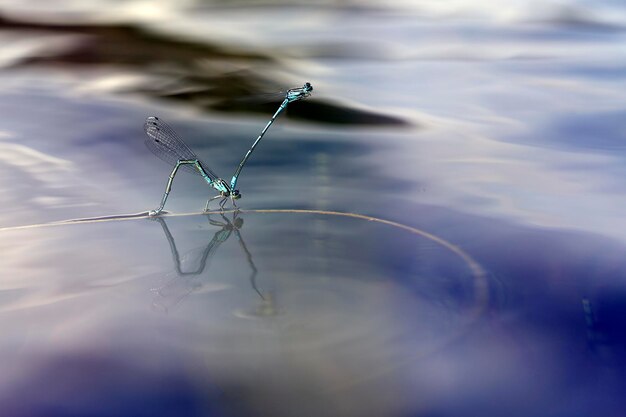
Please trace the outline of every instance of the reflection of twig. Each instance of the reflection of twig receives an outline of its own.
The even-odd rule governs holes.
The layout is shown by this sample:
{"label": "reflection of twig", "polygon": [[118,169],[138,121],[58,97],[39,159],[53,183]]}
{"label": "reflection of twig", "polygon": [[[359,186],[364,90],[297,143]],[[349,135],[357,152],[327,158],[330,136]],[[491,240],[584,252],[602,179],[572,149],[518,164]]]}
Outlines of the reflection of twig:
{"label": "reflection of twig", "polygon": [[[252,287],[263,300],[265,299],[256,284],[256,276],[258,271],[253,261],[252,256],[245,243],[241,235],[240,230],[243,225],[243,219],[238,217],[238,213],[234,213],[232,222],[222,214],[220,214],[224,222],[213,220],[208,213],[207,218],[211,225],[221,227],[215,234],[204,250],[198,266],[195,270],[187,271],[182,270],[180,257],[175,240],[168,227],[164,217],[155,217],[150,219],[160,223],[169,245],[176,272],[178,276],[166,284],[159,288],[153,290],[164,299],[172,298],[172,293],[174,296],[171,307],[178,305],[189,294],[202,286],[201,284],[193,282],[193,278],[203,273],[209,263],[215,254],[219,246],[223,243],[235,232],[238,238],[239,243],[246,255],[246,258],[251,269],[250,282]],[[167,306],[154,302],[153,307],[160,307],[165,311],[170,310]],[[183,293],[178,296],[177,293]]]}

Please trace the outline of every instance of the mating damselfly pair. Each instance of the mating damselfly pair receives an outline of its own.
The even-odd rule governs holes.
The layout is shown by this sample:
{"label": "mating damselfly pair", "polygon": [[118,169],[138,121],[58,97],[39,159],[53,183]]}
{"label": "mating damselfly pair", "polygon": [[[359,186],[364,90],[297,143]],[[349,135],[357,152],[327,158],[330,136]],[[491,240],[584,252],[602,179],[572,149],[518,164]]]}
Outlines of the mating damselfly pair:
{"label": "mating damselfly pair", "polygon": [[174,131],[170,126],[157,117],[148,117],[144,125],[144,129],[148,137],[145,142],[147,147],[157,156],[164,161],[174,166],[167,183],[166,188],[159,207],[149,212],[150,216],[156,216],[162,212],[171,189],[173,180],[179,169],[184,169],[202,176],[209,185],[220,193],[216,196],[208,199],[205,208],[207,212],[209,208],[209,203],[213,200],[221,198],[219,205],[222,210],[229,197],[234,207],[238,208],[234,200],[241,198],[241,194],[236,187],[240,173],[252,153],[266,132],[281,112],[286,109],[288,104],[308,97],[314,88],[307,82],[301,87],[288,90],[282,103],[244,156],[229,183],[219,177],[203,162],[195,154]]}

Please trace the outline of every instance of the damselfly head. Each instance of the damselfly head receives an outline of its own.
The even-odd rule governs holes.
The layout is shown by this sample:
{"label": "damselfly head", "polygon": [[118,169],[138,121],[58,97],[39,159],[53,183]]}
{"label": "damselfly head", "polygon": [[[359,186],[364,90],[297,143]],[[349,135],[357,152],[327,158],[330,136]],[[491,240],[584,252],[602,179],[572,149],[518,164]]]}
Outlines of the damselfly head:
{"label": "damselfly head", "polygon": [[239,190],[233,190],[231,194],[232,198],[235,199],[240,199],[242,196]]}
{"label": "damselfly head", "polygon": [[301,100],[310,96],[311,92],[313,88],[310,83],[306,82],[302,87],[298,88],[294,88],[287,91],[286,99],[290,102]]}

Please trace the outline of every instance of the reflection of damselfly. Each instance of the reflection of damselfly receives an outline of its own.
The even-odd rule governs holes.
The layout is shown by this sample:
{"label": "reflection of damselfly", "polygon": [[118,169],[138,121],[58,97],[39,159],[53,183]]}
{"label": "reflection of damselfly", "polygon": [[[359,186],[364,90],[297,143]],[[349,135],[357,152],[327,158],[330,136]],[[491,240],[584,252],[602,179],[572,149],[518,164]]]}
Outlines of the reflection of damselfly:
{"label": "reflection of damselfly", "polygon": [[243,225],[243,218],[238,217],[238,213],[234,213],[232,222],[221,213],[222,221],[217,221],[206,215],[210,224],[221,228],[214,235],[203,251],[196,269],[183,271],[181,260],[174,238],[167,225],[165,218],[161,217],[154,218],[159,222],[168,241],[170,248],[177,276],[172,280],[159,288],[154,289],[157,296],[152,305],[166,312],[178,304],[191,293],[203,285],[199,282],[203,273],[221,244],[228,240],[233,233],[237,236],[239,243],[246,256],[251,272],[249,279],[253,289],[264,299],[256,284],[256,278],[258,271],[253,261],[252,255],[248,249],[240,232]]}
{"label": "reflection of damselfly", "polygon": [[152,217],[160,214],[163,209],[172,186],[172,182],[179,168],[202,175],[205,181],[220,193],[216,196],[211,198],[206,202],[205,211],[208,211],[209,203],[212,199],[222,198],[219,204],[222,209],[230,196],[232,204],[236,207],[235,200],[241,198],[240,192],[235,188],[241,171],[251,154],[273,122],[289,103],[300,100],[309,96],[313,88],[309,83],[305,83],[303,87],[288,90],[283,101],[278,109],[249,149],[241,161],[229,184],[224,180],[218,177],[213,171],[209,169],[207,164],[201,161],[196,155],[175,132],[172,128],[155,116],[148,117],[144,125],[144,129],[148,137],[145,142],[149,149],[158,157],[175,166],[169,177],[160,206],[155,210],[148,212]]}

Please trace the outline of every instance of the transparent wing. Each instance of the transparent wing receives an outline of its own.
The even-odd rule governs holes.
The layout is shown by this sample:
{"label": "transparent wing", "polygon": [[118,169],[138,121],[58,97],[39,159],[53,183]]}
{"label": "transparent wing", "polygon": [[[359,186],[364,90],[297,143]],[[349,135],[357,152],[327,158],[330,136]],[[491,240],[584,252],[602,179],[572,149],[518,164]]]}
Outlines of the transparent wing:
{"label": "transparent wing", "polygon": [[[157,117],[149,116],[144,124],[144,130],[149,137],[144,141],[149,150],[162,160],[171,165],[175,165],[180,160],[198,160],[205,171],[211,180],[215,181],[218,177],[214,172],[209,169],[183,141],[170,126]],[[191,165],[183,165],[179,168],[185,171],[201,175],[197,169]]]}

